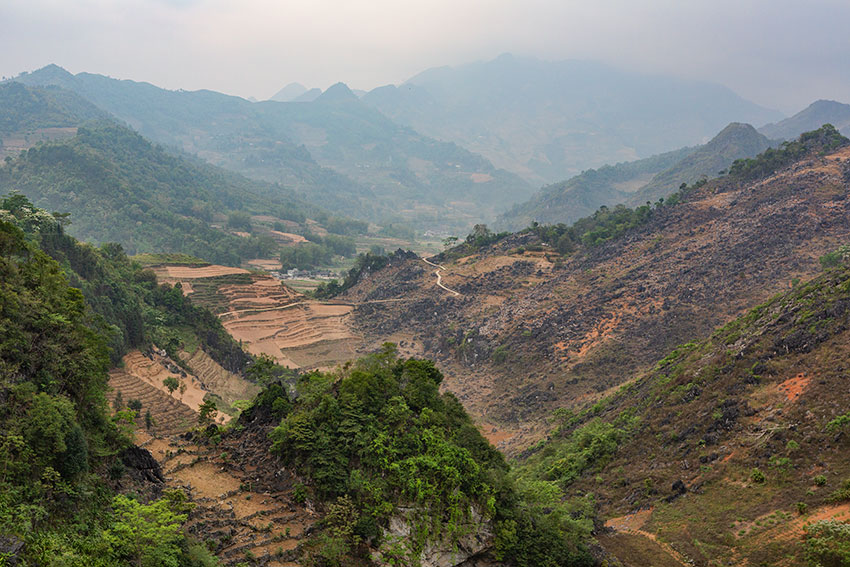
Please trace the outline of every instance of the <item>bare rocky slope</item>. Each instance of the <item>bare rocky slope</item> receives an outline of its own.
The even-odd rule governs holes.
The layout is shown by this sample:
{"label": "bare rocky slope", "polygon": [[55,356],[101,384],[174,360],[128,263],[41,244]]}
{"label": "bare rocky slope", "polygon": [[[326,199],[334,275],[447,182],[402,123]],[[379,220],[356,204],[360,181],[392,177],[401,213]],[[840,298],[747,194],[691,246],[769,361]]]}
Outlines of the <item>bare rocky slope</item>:
{"label": "bare rocky slope", "polygon": [[765,178],[746,182],[727,176],[692,189],[679,205],[655,208],[648,222],[596,247],[583,247],[566,258],[542,244],[534,234],[515,234],[458,259],[447,254],[432,260],[442,265],[441,282],[460,296],[438,288],[433,267],[412,258],[365,278],[342,298],[355,304],[352,324],[367,339],[376,343],[404,332],[417,352],[436,359],[446,376],[444,386],[455,393],[491,434],[493,426],[502,431],[490,437],[509,449],[522,448],[541,436],[546,426],[542,418],[556,408],[582,405],[615,388],[679,344],[700,336],[820,269],[817,258],[850,240],[848,185],[850,178],[850,147],[822,155],[811,154]]}

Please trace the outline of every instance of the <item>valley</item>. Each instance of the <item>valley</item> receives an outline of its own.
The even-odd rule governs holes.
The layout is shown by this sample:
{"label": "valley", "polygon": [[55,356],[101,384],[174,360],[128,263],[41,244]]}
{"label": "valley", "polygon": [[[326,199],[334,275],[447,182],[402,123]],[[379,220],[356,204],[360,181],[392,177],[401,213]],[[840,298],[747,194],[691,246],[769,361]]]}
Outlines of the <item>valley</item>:
{"label": "valley", "polygon": [[[0,80],[0,567],[765,567],[845,567],[850,565],[850,143],[850,104],[820,99],[792,113],[840,82],[795,78],[801,95],[778,89],[754,102],[718,83],[698,79],[703,52],[683,65],[618,66],[607,60],[545,59],[520,54],[427,68],[401,83],[379,86],[381,57],[369,57],[376,75],[359,80],[350,29],[379,18],[355,5],[338,23],[321,18],[335,38],[306,36],[272,64],[255,52],[238,80],[226,72],[243,43],[272,46],[269,35],[220,34],[204,3],[166,2],[146,15],[169,29],[176,20],[196,22],[209,38],[191,34],[193,49],[217,55],[216,79],[120,67],[135,79],[115,79],[104,64],[82,72],[64,61]],[[312,62],[308,88],[283,76],[290,59],[308,59],[320,44],[351,46],[352,56]],[[706,14],[682,26],[675,50],[726,44],[735,30],[701,41]],[[460,5],[435,36],[450,38],[454,24],[475,36]],[[751,74],[752,57],[723,62],[730,76]],[[561,17],[558,33],[591,45]],[[141,58],[156,64],[157,49],[182,54],[166,41]],[[227,18],[245,25],[251,0]],[[299,35],[269,18],[275,37]],[[418,41],[399,19],[392,33]],[[339,60],[352,72],[327,78]],[[312,7],[287,10],[294,23]],[[15,19],[14,12],[0,6],[0,20]],[[747,93],[767,92],[765,77]],[[651,29],[637,17],[629,28]],[[427,30],[425,10],[414,24]],[[194,80],[228,91],[200,89]],[[615,49],[621,33],[605,36]]]}

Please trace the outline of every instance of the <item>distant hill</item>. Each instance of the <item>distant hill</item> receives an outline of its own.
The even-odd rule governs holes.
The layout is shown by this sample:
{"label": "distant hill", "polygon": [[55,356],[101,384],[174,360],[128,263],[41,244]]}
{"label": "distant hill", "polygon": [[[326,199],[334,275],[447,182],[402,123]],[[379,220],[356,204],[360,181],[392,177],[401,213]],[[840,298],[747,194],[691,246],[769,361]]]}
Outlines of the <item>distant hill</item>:
{"label": "distant hill", "polygon": [[322,90],[316,87],[307,90],[291,100],[291,102],[312,102],[322,94]]}
{"label": "distant hill", "polygon": [[566,181],[543,188],[527,202],[516,206],[499,217],[494,226],[519,230],[534,221],[552,224],[569,223],[591,214],[602,205],[613,206],[622,203],[631,206],[639,206],[647,202],[654,202],[675,192],[682,183],[691,184],[703,178],[712,178],[727,168],[737,159],[753,157],[770,147],[770,141],[748,124],[731,123],[706,144],[695,148],[686,148],[645,159],[589,170]]}
{"label": "distant hill", "polygon": [[760,128],[759,132],[772,139],[787,140],[793,140],[802,133],[815,129],[826,123],[833,124],[843,135],[850,135],[850,105],[828,100],[818,100],[805,109],[791,117],[774,124],[769,124]]}
{"label": "distant hill", "polygon": [[108,118],[108,114],[74,93],[57,87],[39,88],[31,88],[15,82],[0,83],[0,158],[17,155],[24,150],[42,141],[72,137],[76,132],[76,126],[88,120]]}
{"label": "distant hill", "polygon": [[530,200],[515,206],[498,217],[494,226],[499,229],[519,230],[528,226],[534,221],[547,224],[570,223],[592,214],[602,205],[610,206],[630,200],[636,191],[654,179],[655,175],[674,166],[694,151],[694,147],[681,149],[636,161],[603,166],[597,169],[590,169],[568,180],[544,187],[537,192]]}
{"label": "distant hill", "polygon": [[57,84],[77,93],[130,124],[142,134],[158,142],[173,145],[220,166],[260,179],[290,187],[312,202],[344,214],[376,221],[391,219],[420,222],[420,226],[466,228],[529,196],[533,188],[516,176],[497,169],[485,159],[450,143],[439,142],[397,124],[363,103],[344,84],[335,85],[311,102],[264,102],[253,104],[243,99],[209,91],[169,91],[147,84],[83,73],[73,75],[54,65],[18,78],[29,85]]}
{"label": "distant hill", "polygon": [[547,62],[504,54],[495,60],[454,67],[428,69],[399,86],[379,87],[362,98],[391,118],[438,139],[451,140],[487,157],[497,166],[520,174],[535,183],[549,183],[576,175],[587,168],[643,158],[681,147],[702,143],[732,120],[760,125],[781,118],[781,114],[755,105],[720,85],[620,71],[595,62],[579,61]]}
{"label": "distant hill", "polygon": [[299,83],[293,82],[284,87],[269,99],[270,100],[280,102],[288,102],[306,93],[308,89]]}
{"label": "distant hill", "polygon": [[172,155],[124,126],[103,121],[79,127],[74,138],[46,143],[29,149],[0,169],[0,194],[18,191],[30,199],[40,208],[71,214],[68,233],[80,239],[97,243],[118,242],[131,254],[143,252],[178,252],[191,254],[209,261],[234,265],[244,259],[268,256],[278,248],[271,238],[244,237],[224,228],[229,213],[239,211],[246,215],[263,213],[279,219],[303,223],[308,215],[327,214],[279,187],[250,180],[191,158]]}
{"label": "distant hill", "polygon": [[42,128],[72,127],[87,120],[107,118],[108,114],[83,98],[70,91],[54,87],[42,88],[28,88],[17,82],[0,83],[0,135],[14,133]]}
{"label": "distant hill", "polygon": [[761,153],[771,146],[771,141],[748,124],[731,123],[706,144],[700,147],[670,168],[658,174],[646,185],[642,187],[625,201],[627,205],[636,206],[648,201],[653,202],[676,191],[682,183],[691,184],[703,178],[708,179],[721,175],[736,159],[751,158]]}

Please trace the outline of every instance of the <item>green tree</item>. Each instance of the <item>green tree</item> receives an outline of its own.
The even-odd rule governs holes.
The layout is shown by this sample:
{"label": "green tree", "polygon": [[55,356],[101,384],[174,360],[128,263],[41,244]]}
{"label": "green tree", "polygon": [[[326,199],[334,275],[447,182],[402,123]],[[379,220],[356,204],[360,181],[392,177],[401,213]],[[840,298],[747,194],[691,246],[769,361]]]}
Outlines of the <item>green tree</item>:
{"label": "green tree", "polygon": [[163,379],[163,384],[168,390],[171,395],[173,395],[173,392],[179,388],[180,384],[178,380],[172,376]]}

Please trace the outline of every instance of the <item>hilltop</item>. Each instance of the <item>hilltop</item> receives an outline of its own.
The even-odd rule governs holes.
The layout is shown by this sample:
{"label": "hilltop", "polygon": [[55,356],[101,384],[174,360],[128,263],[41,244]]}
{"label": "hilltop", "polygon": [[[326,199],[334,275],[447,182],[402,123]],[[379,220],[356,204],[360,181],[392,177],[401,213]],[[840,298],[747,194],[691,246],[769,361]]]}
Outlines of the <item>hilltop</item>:
{"label": "hilltop", "polygon": [[[446,376],[446,384],[479,419],[509,430],[502,438],[511,449],[527,445],[534,436],[524,437],[520,430],[542,426],[541,418],[555,408],[588,403],[652,363],[676,345],[699,336],[819,269],[818,257],[850,239],[847,223],[850,148],[833,149],[846,142],[826,127],[790,148],[769,153],[734,168],[734,174],[691,186],[676,198],[652,207],[604,209],[573,227],[543,227],[507,236],[480,231],[459,248],[431,260],[440,265],[441,283],[460,295],[454,295],[436,287],[434,269],[415,259],[371,275],[342,296],[351,301],[403,298],[404,302],[368,303],[354,310],[354,323],[365,336],[378,340],[401,332],[422,353],[437,359]],[[764,172],[752,178],[746,172],[759,170],[760,163]]]}
{"label": "hilltop", "polygon": [[850,105],[828,100],[818,100],[795,115],[779,122],[766,125],[758,130],[770,139],[792,140],[804,132],[812,130],[826,123],[833,124],[843,135],[850,135]]}
{"label": "hilltop", "polygon": [[569,178],[588,168],[648,157],[677,148],[701,143],[732,121],[761,124],[779,119],[780,115],[747,101],[720,85],[626,72],[590,61],[544,61],[505,54],[491,61],[429,69],[399,85],[376,88],[361,99],[393,119],[435,138],[453,141],[489,158],[497,166],[520,174],[535,183],[550,183]]}

